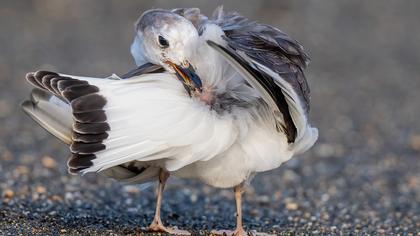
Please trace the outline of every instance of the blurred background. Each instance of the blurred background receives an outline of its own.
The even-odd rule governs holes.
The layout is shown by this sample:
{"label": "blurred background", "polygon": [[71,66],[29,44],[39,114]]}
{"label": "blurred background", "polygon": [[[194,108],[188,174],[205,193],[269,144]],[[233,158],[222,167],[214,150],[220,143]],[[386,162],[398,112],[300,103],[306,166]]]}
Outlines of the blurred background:
{"label": "blurred background", "polygon": [[[133,36],[133,23],[143,11],[152,8],[198,7],[206,14],[210,14],[216,6],[223,4],[226,10],[235,10],[252,19],[278,27],[303,44],[313,60],[306,72],[312,91],[311,121],[319,130],[320,136],[316,145],[308,153],[294,158],[277,170],[258,175],[246,191],[244,207],[246,229],[277,233],[337,234],[342,233],[367,234],[416,234],[420,228],[420,91],[420,1],[336,1],[332,0],[318,1],[267,0],[263,1],[136,1],[98,0],[48,1],[44,0],[28,1],[1,0],[0,7],[0,234],[137,234],[151,222],[154,209],[154,194],[152,188],[142,191],[135,186],[127,186],[101,176],[90,175],[82,177],[69,175],[66,170],[67,148],[22,113],[19,104],[28,97],[31,87],[23,80],[27,72],[45,69],[71,74],[98,77],[125,73],[135,65],[128,52]],[[169,184],[164,198],[163,222],[190,230],[198,234],[205,234],[209,229],[234,227],[234,204],[232,191],[214,189],[196,182],[176,179]]]}

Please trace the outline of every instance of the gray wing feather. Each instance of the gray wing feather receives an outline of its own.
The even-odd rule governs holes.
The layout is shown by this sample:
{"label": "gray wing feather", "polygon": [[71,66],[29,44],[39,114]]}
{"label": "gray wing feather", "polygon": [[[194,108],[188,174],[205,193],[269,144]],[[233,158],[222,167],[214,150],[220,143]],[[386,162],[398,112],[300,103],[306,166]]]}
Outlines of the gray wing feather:
{"label": "gray wing feather", "polygon": [[[35,88],[31,94],[31,100],[28,100],[22,103],[22,110],[49,132],[59,139],[65,143],[69,145],[71,144],[72,125],[73,121],[71,115],[70,105],[51,94],[43,90]],[[55,100],[55,102],[51,101]]]}
{"label": "gray wing feather", "polygon": [[[197,29],[200,35],[205,29],[205,25],[209,23],[219,25],[225,34],[224,39],[227,43],[227,48],[212,41],[208,41],[208,44],[224,56],[224,57],[263,97],[272,110],[278,130],[282,130],[287,136],[289,142],[293,142],[302,137],[306,128],[306,117],[310,108],[310,92],[308,84],[303,71],[306,68],[310,61],[309,57],[302,46],[296,41],[280,30],[268,25],[258,23],[250,20],[235,12],[224,13],[222,5],[214,11],[210,20],[205,16],[201,14],[199,9],[195,8],[180,8],[172,10],[172,12],[179,14],[192,22]],[[297,95],[295,96],[291,94],[290,89]],[[268,68],[271,71],[268,71],[262,67]]]}
{"label": "gray wing feather", "polygon": [[306,79],[302,70],[306,68],[310,61],[309,57],[302,46],[296,41],[280,30],[268,25],[258,23],[251,21],[235,12],[225,13],[221,6],[215,10],[212,20],[221,27],[225,34],[225,39],[230,47],[238,51],[241,51],[250,58],[259,63],[269,68],[278,74],[290,84],[301,99],[304,106],[304,110],[308,113],[310,106],[310,90]]}
{"label": "gray wing feather", "polygon": [[212,41],[208,40],[207,42],[210,46],[221,54],[233,68],[235,68],[240,75],[255,89],[259,92],[263,99],[271,109],[276,123],[277,130],[285,133],[289,142],[294,142],[297,136],[297,129],[290,112],[287,100],[294,100],[287,92],[283,92],[280,84],[276,84],[272,77],[263,71],[258,69],[257,65],[251,65],[245,60],[234,50],[228,47],[224,47]]}

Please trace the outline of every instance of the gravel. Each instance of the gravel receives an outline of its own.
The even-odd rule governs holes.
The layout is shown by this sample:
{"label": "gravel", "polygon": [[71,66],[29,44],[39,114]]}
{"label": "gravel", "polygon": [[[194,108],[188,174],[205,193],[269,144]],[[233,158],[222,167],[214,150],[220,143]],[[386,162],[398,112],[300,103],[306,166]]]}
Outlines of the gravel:
{"label": "gravel", "polygon": [[[406,3],[361,0],[349,2],[324,1],[320,3],[303,1],[248,1],[241,5],[231,1],[225,4],[226,9],[235,9],[250,17],[280,27],[305,45],[314,60],[307,73],[312,89],[312,102],[311,119],[321,132],[316,146],[307,153],[294,158],[276,170],[258,175],[245,190],[243,207],[246,229],[282,235],[398,235],[420,235],[420,126],[418,122],[420,94],[420,37],[418,1]],[[57,1],[2,1],[0,8],[0,32],[8,32],[0,35],[0,220],[0,235],[146,235],[143,230],[152,220],[155,202],[153,188],[141,190],[136,186],[125,185],[99,175],[74,176],[67,174],[65,163],[69,154],[64,145],[50,136],[22,113],[18,107],[20,102],[28,96],[30,88],[23,80],[25,73],[40,68],[82,75],[101,76],[113,73],[122,74],[133,66],[127,50],[132,36],[132,24],[141,12],[153,6],[165,8],[191,6],[185,1],[174,2],[102,1],[78,1],[69,2]],[[206,235],[211,230],[235,227],[235,208],[232,189],[215,189],[191,180],[171,179],[165,192],[162,211],[164,224],[189,230],[198,235]],[[218,4],[199,1],[193,4],[210,10]]]}

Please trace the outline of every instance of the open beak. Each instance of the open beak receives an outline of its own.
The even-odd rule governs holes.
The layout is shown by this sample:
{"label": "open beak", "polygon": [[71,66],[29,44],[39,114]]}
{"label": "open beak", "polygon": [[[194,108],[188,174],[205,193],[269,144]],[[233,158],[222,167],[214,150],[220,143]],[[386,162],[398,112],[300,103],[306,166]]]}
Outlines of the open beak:
{"label": "open beak", "polygon": [[178,78],[183,84],[185,89],[186,89],[190,96],[193,94],[200,94],[202,91],[202,84],[201,80],[190,63],[186,63],[182,66],[180,66],[176,64],[169,61],[165,62],[174,69]]}

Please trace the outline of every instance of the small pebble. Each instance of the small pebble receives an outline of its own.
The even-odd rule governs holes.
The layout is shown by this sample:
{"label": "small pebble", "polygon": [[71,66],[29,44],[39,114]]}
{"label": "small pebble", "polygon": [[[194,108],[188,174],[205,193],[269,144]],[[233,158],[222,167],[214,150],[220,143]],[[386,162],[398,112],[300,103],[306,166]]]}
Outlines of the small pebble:
{"label": "small pebble", "polygon": [[270,200],[269,196],[265,195],[260,195],[262,196],[258,196],[256,199],[256,201],[260,203],[265,204],[270,202]]}
{"label": "small pebble", "polygon": [[6,189],[4,192],[4,196],[6,199],[10,199],[13,198],[14,194],[14,191],[10,189]]}
{"label": "small pebble", "polygon": [[286,209],[291,210],[297,210],[298,208],[298,204],[294,202],[290,202],[286,203]]}
{"label": "small pebble", "polygon": [[197,194],[191,194],[190,197],[190,201],[193,203],[197,202],[198,198]]}
{"label": "small pebble", "polygon": [[74,200],[74,198],[75,198],[73,193],[69,192],[66,192],[65,195],[65,200],[70,201]]}
{"label": "small pebble", "polygon": [[29,168],[27,166],[23,165],[20,165],[16,167],[15,172],[18,175],[25,175],[29,173]]}
{"label": "small pebble", "polygon": [[410,145],[411,149],[415,150],[416,151],[420,151],[420,135],[415,135],[411,137],[410,140]]}
{"label": "small pebble", "polygon": [[42,186],[37,186],[35,190],[37,193],[42,194],[46,193],[46,188]]}
{"label": "small pebble", "polygon": [[136,194],[140,192],[140,188],[138,186],[132,185],[125,185],[124,187],[123,185],[123,190],[127,193],[132,194]]}
{"label": "small pebble", "polygon": [[41,161],[43,166],[47,168],[51,169],[57,166],[57,165],[56,161],[52,158],[48,156],[44,156]]}
{"label": "small pebble", "polygon": [[7,150],[6,151],[2,153],[2,159],[5,161],[11,161],[13,160],[13,156],[11,152]]}
{"label": "small pebble", "polygon": [[55,201],[59,201],[59,202],[63,200],[62,197],[61,197],[58,195],[53,195],[52,197],[51,195],[51,200]]}

